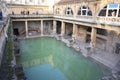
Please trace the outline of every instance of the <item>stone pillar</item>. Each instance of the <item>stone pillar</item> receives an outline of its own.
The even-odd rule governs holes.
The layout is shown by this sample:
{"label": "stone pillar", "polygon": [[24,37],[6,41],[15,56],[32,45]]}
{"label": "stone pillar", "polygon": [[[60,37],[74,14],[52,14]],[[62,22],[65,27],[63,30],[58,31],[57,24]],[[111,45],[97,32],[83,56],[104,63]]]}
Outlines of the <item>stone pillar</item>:
{"label": "stone pillar", "polygon": [[26,36],[28,39],[28,21],[25,21],[25,24]]}
{"label": "stone pillar", "polygon": [[90,43],[93,48],[96,44],[96,41],[97,29],[93,27],[92,26],[91,38],[91,43]]}
{"label": "stone pillar", "polygon": [[55,23],[57,23],[54,19],[53,24],[53,34],[55,35],[56,34],[56,30],[57,24]]}
{"label": "stone pillar", "polygon": [[73,32],[72,37],[76,38],[77,34],[77,32],[78,28],[76,24],[73,24]]}
{"label": "stone pillar", "polygon": [[41,36],[43,36],[43,20],[41,20]]}
{"label": "stone pillar", "polygon": [[64,36],[65,32],[65,22],[62,21],[61,32],[61,36]]}

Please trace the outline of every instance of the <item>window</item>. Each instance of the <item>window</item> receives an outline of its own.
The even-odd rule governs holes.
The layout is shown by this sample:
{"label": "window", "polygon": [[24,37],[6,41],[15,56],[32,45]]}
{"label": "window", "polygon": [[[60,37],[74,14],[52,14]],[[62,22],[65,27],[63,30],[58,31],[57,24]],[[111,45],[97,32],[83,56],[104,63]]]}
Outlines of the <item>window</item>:
{"label": "window", "polygon": [[106,6],[100,11],[99,16],[106,16],[106,14],[107,6]]}
{"label": "window", "polygon": [[60,9],[58,7],[56,10],[56,14],[60,14]]}
{"label": "window", "polygon": [[66,7],[65,14],[68,15],[73,15],[73,13],[72,9],[68,7],[67,9]]}
{"label": "window", "polygon": [[90,7],[83,6],[81,7],[80,7],[78,11],[78,15],[85,16],[92,16],[92,11],[88,8]]}
{"label": "window", "polygon": [[111,17],[120,17],[120,5],[118,4],[109,4],[103,8],[100,12],[98,16],[102,16]]}

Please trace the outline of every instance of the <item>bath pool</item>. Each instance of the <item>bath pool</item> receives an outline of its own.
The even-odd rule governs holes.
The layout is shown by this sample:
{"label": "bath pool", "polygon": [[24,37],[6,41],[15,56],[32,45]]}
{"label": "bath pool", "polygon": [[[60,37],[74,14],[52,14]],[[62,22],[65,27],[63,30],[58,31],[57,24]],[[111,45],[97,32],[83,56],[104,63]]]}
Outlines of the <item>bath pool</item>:
{"label": "bath pool", "polygon": [[72,48],[68,48],[65,44],[52,38],[34,38],[36,39],[32,39],[22,40],[20,42],[20,50],[21,54],[20,58],[19,58],[17,63],[19,64],[23,64],[25,74],[28,80],[98,80],[102,77],[108,74],[108,70],[103,66],[98,64],[92,60],[88,59],[83,56],[78,52],[77,52],[73,49]]}

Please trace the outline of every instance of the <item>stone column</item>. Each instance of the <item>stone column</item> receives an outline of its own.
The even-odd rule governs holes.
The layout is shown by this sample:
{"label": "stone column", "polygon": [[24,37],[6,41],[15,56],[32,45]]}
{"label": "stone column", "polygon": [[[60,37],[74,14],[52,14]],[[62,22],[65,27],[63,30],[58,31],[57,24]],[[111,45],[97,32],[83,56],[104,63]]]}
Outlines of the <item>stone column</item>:
{"label": "stone column", "polygon": [[26,19],[25,24],[26,36],[28,39],[28,21]]}
{"label": "stone column", "polygon": [[77,34],[77,32],[78,28],[76,24],[73,24],[73,32],[72,37],[75,38],[76,38]]}
{"label": "stone column", "polygon": [[64,36],[65,32],[65,22],[62,21],[61,32],[61,36]]}
{"label": "stone column", "polygon": [[53,22],[53,35],[57,34],[56,33],[56,29],[57,25],[55,19]]}
{"label": "stone column", "polygon": [[93,27],[92,26],[91,38],[91,43],[90,43],[93,48],[96,44],[96,41],[97,29]]}
{"label": "stone column", "polygon": [[43,36],[43,20],[41,20],[41,36]]}

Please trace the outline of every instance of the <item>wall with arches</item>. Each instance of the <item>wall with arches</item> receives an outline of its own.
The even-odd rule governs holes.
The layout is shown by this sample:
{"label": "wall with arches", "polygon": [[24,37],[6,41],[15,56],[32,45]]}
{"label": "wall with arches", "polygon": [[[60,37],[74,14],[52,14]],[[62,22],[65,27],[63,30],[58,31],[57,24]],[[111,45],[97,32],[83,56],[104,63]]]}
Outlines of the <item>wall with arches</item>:
{"label": "wall with arches", "polygon": [[[94,13],[94,6],[93,5],[94,3],[89,4],[91,3],[89,2],[85,2],[87,3],[81,2],[83,3],[79,3],[73,4],[75,3],[71,4],[59,5],[55,5],[54,8],[54,14],[59,15],[65,15],[65,12],[66,8],[70,8],[73,12],[73,16],[77,16],[79,14],[77,14],[80,8],[84,6],[84,7],[89,8],[90,11],[91,9],[91,13]],[[56,13],[56,11],[59,7],[59,14]]]}
{"label": "wall with arches", "polygon": [[[109,4],[116,4],[120,4],[120,1],[119,0],[117,1],[119,2],[115,3],[114,0],[101,0],[99,1],[89,1],[76,3],[66,4],[58,4],[54,5],[54,14],[58,15],[65,15],[65,12],[66,8],[71,8],[71,9],[73,12],[73,16],[77,16],[78,14],[79,9],[80,11],[80,7],[82,11],[83,10],[84,11],[83,7],[86,7],[87,8],[86,11],[90,11],[88,10],[92,11],[89,13],[93,15],[91,16],[96,16],[97,17],[102,9]],[[59,14],[55,12],[58,12],[58,11],[56,11],[59,7],[59,13]],[[86,16],[84,15],[83,15],[81,16]]]}

